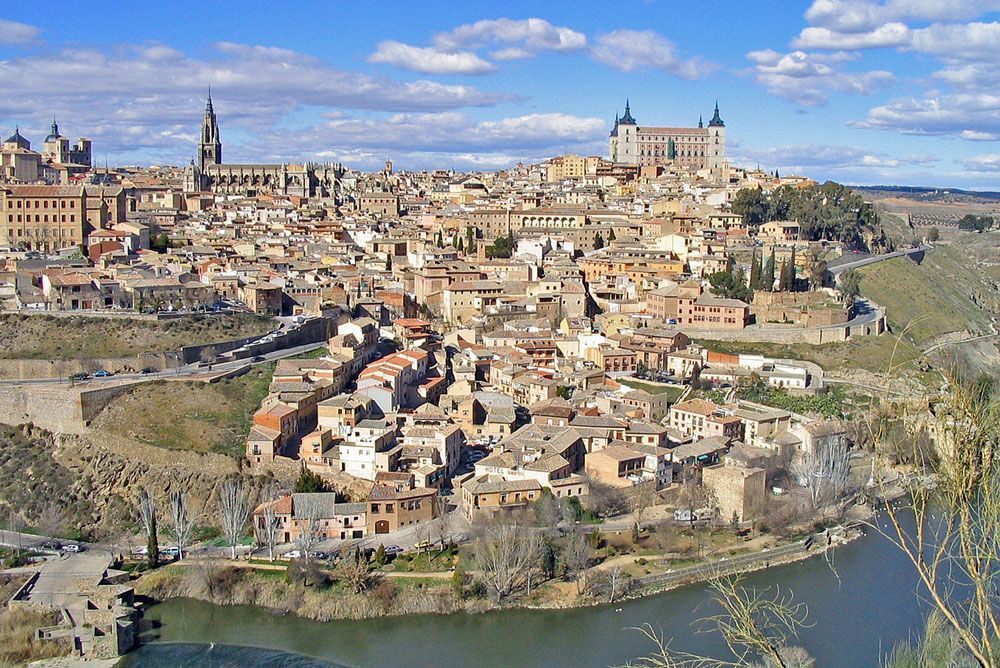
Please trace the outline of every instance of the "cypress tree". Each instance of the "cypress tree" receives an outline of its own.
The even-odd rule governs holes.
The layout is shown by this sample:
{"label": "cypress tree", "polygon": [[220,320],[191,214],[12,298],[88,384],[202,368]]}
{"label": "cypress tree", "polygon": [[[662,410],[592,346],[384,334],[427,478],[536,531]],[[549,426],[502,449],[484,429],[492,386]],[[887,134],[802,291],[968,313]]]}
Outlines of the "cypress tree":
{"label": "cypress tree", "polygon": [[437,234],[436,244],[438,248],[443,248],[443,236],[441,230],[439,230]]}
{"label": "cypress tree", "polygon": [[605,243],[602,235],[599,231],[595,237],[594,246],[595,249],[600,249],[604,247]]}
{"label": "cypress tree", "polygon": [[153,514],[151,520],[150,533],[147,542],[147,563],[149,568],[151,569],[156,567],[158,560],[158,548],[157,525],[155,513]]}
{"label": "cypress tree", "polygon": [[756,290],[760,288],[761,272],[760,259],[756,249],[754,248],[751,263],[749,288],[752,290]]}
{"label": "cypress tree", "polygon": [[464,250],[464,246],[463,241],[461,237],[458,237],[456,247],[458,251],[463,252]]}
{"label": "cypress tree", "polygon": [[773,246],[772,251],[764,267],[761,278],[761,287],[763,290],[772,291],[775,277],[775,254]]}

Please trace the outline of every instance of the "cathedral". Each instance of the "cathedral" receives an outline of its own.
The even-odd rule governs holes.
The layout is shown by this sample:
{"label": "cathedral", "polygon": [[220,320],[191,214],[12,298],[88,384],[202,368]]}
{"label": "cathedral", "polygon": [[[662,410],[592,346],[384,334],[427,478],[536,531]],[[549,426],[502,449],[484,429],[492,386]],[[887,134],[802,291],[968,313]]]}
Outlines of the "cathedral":
{"label": "cathedral", "polygon": [[301,164],[224,164],[222,158],[222,145],[216,113],[209,93],[206,104],[198,145],[197,159],[192,161],[185,171],[184,188],[186,192],[208,192],[251,197],[264,194],[280,194],[304,197],[337,198],[339,194],[339,179],[343,172],[342,165],[309,163]]}
{"label": "cathedral", "polygon": [[630,104],[626,101],[624,116],[616,116],[609,140],[609,158],[614,162],[633,165],[674,165],[695,170],[720,168],[726,161],[726,128],[716,103],[713,116],[706,127],[700,117],[697,127],[640,127],[630,113]]}

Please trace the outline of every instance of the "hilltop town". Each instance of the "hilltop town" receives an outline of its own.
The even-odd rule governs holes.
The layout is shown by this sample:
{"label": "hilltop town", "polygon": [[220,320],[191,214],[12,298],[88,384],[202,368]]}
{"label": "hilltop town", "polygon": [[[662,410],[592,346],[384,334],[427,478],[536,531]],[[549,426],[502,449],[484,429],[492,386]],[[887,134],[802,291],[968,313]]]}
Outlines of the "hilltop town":
{"label": "hilltop town", "polygon": [[[903,235],[873,203],[845,186],[730,164],[721,108],[688,127],[639,125],[628,102],[610,125],[607,156],[565,155],[496,172],[397,171],[360,172],[342,164],[231,164],[223,161],[224,112],[208,97],[191,164],[179,167],[95,166],[89,140],[69,144],[54,121],[41,153],[16,129],[0,148],[0,330],[0,421],[8,424],[3,482],[16,487],[33,474],[53,496],[0,499],[6,525],[107,551],[118,568],[146,573],[138,585],[153,596],[195,592],[187,562],[246,562],[227,587],[280,563],[303,589],[326,578],[341,583],[356,615],[406,613],[420,594],[397,592],[407,573],[425,573],[442,609],[458,609],[473,599],[554,606],[609,600],[680,580],[673,570],[736,557],[755,567],[804,554],[802,536],[818,531],[832,544],[870,488],[912,462],[912,451],[874,452],[863,428],[899,404],[928,407],[945,382],[948,346],[971,340],[979,353],[968,368],[994,363],[997,308],[995,267],[951,300],[961,326],[931,328],[879,287],[879,272],[892,267],[913,271],[964,246],[968,230],[909,225]],[[132,581],[109,562],[94,566],[94,589],[72,605],[100,607],[90,626],[70,621],[64,631],[80,651],[113,654],[130,646]],[[934,415],[928,410],[915,429],[935,441]],[[976,221],[994,249],[993,217]],[[523,544],[505,532],[513,526],[533,539]]]}

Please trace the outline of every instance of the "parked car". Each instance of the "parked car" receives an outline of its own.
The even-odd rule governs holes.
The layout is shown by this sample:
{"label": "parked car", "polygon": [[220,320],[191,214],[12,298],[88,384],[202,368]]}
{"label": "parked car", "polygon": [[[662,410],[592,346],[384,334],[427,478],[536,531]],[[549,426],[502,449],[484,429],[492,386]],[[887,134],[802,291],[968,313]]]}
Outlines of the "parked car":
{"label": "parked car", "polygon": [[417,550],[428,550],[436,544],[428,540],[424,540],[415,544],[414,547]]}
{"label": "parked car", "polygon": [[78,372],[70,375],[70,380],[77,381],[86,380],[90,376],[84,372]]}
{"label": "parked car", "polygon": [[252,363],[253,362],[263,362],[267,359],[263,356],[258,355],[251,358]]}
{"label": "parked car", "polygon": [[400,554],[404,551],[402,547],[398,545],[388,545],[390,546],[385,546],[384,550],[386,554],[391,556]]}
{"label": "parked car", "polygon": [[59,550],[62,546],[59,541],[51,540],[46,540],[41,543],[41,547],[44,549],[55,550]]}
{"label": "parked car", "polygon": [[296,550],[292,550],[282,555],[283,558],[288,559],[297,559],[302,557],[302,552],[297,549]]}
{"label": "parked car", "polygon": [[94,378],[104,378],[112,376],[112,372],[103,369],[94,373]]}
{"label": "parked car", "polygon": [[146,374],[157,373],[158,369],[154,367],[150,366],[146,366],[148,367],[144,367],[141,371],[142,374]]}
{"label": "parked car", "polygon": [[319,560],[327,560],[331,556],[327,553],[322,551],[316,551],[311,553],[312,557]]}
{"label": "parked car", "polygon": [[485,452],[477,450],[473,450],[475,451],[470,452],[468,456],[469,461],[473,463],[477,462],[483,459],[487,456]]}
{"label": "parked car", "polygon": [[70,553],[78,553],[82,551],[81,545],[74,543],[68,543],[63,545],[61,549],[65,552]]}

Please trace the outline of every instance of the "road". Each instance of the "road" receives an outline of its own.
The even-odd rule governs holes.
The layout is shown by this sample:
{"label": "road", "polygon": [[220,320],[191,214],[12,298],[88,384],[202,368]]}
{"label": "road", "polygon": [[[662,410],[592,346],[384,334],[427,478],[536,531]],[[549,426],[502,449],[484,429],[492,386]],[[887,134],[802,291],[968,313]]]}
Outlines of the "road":
{"label": "road", "polygon": [[[879,255],[859,255],[858,258],[839,263],[835,259],[832,264],[828,264],[828,270],[838,279],[843,272],[872,264],[899,257],[915,254],[929,250],[934,247],[930,245],[921,245],[916,247]],[[839,260],[849,256],[845,255],[837,259]]]}
{"label": "road", "polygon": [[[78,382],[74,385],[92,387],[124,381],[148,381],[167,378],[188,377],[207,374],[216,374],[234,370],[247,365],[261,364],[309,352],[326,346],[327,342],[323,341],[271,352],[261,356],[264,360],[257,362],[252,362],[249,358],[213,364],[211,368],[194,363],[185,365],[175,368],[147,374],[136,373],[115,375],[102,379],[91,379],[87,381]],[[63,376],[56,378],[39,378],[24,380],[12,379],[0,380],[0,384],[67,384],[71,382]]]}

